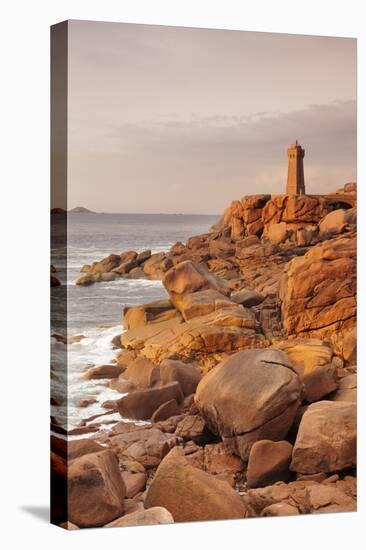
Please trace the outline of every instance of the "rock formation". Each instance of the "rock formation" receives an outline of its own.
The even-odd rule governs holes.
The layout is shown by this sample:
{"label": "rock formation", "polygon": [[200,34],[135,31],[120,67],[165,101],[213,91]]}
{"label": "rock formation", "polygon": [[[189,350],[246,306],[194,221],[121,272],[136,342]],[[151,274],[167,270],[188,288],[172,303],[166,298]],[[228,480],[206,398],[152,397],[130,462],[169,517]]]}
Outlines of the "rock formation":
{"label": "rock formation", "polygon": [[286,195],[253,195],[232,202],[220,220],[205,234],[191,237],[186,243],[176,242],[169,251],[152,254],[150,250],[114,253],[83,268],[77,284],[92,284],[122,277],[161,279],[167,292],[167,299],[122,309],[123,334],[115,338],[116,361],[86,369],[85,379],[102,382],[121,394],[104,404],[106,412],[121,415],[121,422],[111,421],[111,429],[103,430],[96,414],[70,433],[90,436],[66,444],[56,423],[52,425],[59,434],[52,439],[53,482],[62,492],[69,482],[69,515],[56,503],[57,522],[68,528],[148,524],[199,520],[354,511],[356,507],[356,217],[356,186],[351,182],[329,195],[305,195],[300,182]]}

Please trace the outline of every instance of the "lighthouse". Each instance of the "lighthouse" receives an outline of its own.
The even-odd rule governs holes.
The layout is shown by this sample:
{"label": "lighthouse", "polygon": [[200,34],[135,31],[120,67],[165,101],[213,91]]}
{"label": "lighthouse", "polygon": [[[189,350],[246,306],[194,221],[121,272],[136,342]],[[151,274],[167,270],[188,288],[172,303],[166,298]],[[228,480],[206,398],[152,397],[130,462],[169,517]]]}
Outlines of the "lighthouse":
{"label": "lighthouse", "polygon": [[288,148],[288,175],[286,193],[288,195],[300,195],[305,194],[304,169],[303,166],[303,159],[305,154],[305,150],[299,145],[297,139],[295,143]]}

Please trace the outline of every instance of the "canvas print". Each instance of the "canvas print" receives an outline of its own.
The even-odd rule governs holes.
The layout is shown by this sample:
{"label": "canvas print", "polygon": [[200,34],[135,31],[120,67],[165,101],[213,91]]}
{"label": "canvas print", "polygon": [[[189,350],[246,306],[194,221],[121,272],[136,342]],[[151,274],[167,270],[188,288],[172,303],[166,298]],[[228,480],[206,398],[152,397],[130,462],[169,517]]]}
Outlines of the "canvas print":
{"label": "canvas print", "polygon": [[54,25],[51,36],[51,520],[66,529],[102,528],[356,511],[356,200],[356,39],[71,20]]}

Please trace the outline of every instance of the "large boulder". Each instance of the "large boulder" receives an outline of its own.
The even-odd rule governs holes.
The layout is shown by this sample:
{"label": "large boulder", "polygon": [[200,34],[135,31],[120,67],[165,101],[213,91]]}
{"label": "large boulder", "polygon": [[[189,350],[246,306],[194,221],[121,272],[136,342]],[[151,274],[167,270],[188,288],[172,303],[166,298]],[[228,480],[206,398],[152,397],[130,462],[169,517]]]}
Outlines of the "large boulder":
{"label": "large boulder", "polygon": [[287,226],[285,222],[279,222],[281,223],[271,224],[269,227],[267,233],[267,237],[272,244],[281,244],[285,242],[288,236],[289,232],[287,228]]}
{"label": "large boulder", "polygon": [[163,277],[163,283],[166,289],[169,293],[172,301],[178,309],[184,295],[198,291],[212,289],[225,296],[229,295],[230,291],[225,281],[211,272],[202,264],[188,260],[178,264],[170,269]]}
{"label": "large boulder", "polygon": [[339,381],[338,388],[329,398],[330,400],[337,401],[345,401],[356,402],[357,398],[357,374],[351,374],[344,377]]}
{"label": "large boulder", "polygon": [[112,254],[100,261],[94,262],[89,271],[88,274],[92,275],[105,273],[111,271],[119,265],[121,261],[120,255]]}
{"label": "large boulder", "polygon": [[343,209],[335,210],[326,215],[319,223],[319,230],[321,238],[326,238],[332,235],[338,234],[343,232],[348,225],[356,225],[356,211],[355,207],[350,209]]}
{"label": "large boulder", "polygon": [[67,446],[67,452],[68,460],[73,460],[87,454],[102,451],[105,449],[100,444],[95,441],[91,439],[80,439],[78,440],[74,440],[68,441]]}
{"label": "large boulder", "polygon": [[124,481],[126,489],[126,498],[130,499],[131,498],[135,497],[138,493],[143,492],[146,486],[146,472],[137,472],[135,473],[127,471],[121,473],[123,481]]}
{"label": "large boulder", "polygon": [[280,441],[262,440],[254,443],[250,451],[247,472],[247,488],[258,487],[262,487],[273,484],[278,481],[285,481],[289,478],[290,474],[289,468],[292,455],[292,445],[286,441]]}
{"label": "large boulder", "polygon": [[182,401],[183,397],[182,391],[179,382],[173,382],[162,387],[158,387],[132,392],[118,400],[117,404],[120,415],[124,418],[140,420],[149,420],[153,414],[160,406],[168,401],[175,399],[179,403]]}
{"label": "large boulder", "polygon": [[202,377],[198,369],[191,364],[183,363],[182,361],[169,359],[164,359],[160,365],[160,373],[161,383],[164,385],[174,382],[179,382],[184,396],[187,396],[194,393]]}
{"label": "large boulder", "polygon": [[304,385],[304,398],[310,403],[317,401],[325,397],[337,389],[338,385],[337,369],[335,365],[331,364],[315,369],[301,377]]}
{"label": "large boulder", "polygon": [[251,350],[240,352],[230,357],[212,370],[202,379],[197,388],[195,401],[209,429],[222,437],[229,447],[244,460],[248,459],[250,450],[255,441],[263,439],[281,440],[286,436],[292,424],[301,401],[302,384],[299,377],[293,369],[286,354],[281,350],[267,349],[265,350]]}
{"label": "large boulder", "polygon": [[120,377],[127,380],[137,388],[149,388],[157,384],[160,378],[159,369],[157,366],[148,359],[144,357],[137,357],[127,368]]}
{"label": "large boulder", "polygon": [[354,403],[348,402],[321,401],[313,404],[308,407],[302,418],[294,447],[291,465],[291,470],[304,474],[312,474],[320,472],[336,472],[354,466],[356,462],[356,407]]}
{"label": "large boulder", "polygon": [[85,455],[74,460],[68,468],[68,506],[69,520],[80,527],[97,527],[112,521],[123,514],[124,510],[125,486],[120,472],[116,455],[110,450]]}
{"label": "large boulder", "polygon": [[122,367],[118,365],[99,365],[101,366],[92,367],[85,372],[83,376],[86,380],[105,379],[109,379],[118,378],[123,371]]}
{"label": "large boulder", "polygon": [[159,279],[162,277],[163,273],[161,269],[161,264],[166,256],[164,252],[157,252],[159,253],[152,254],[151,257],[144,262],[143,269],[146,275],[153,279]]}
{"label": "large boulder", "polygon": [[246,509],[239,495],[228,483],[190,465],[178,449],[173,449],[164,459],[158,469],[148,490],[145,501],[145,508],[150,508],[156,506],[161,506],[167,509],[172,515],[175,522],[213,520],[243,518],[246,514]]}
{"label": "large boulder", "polygon": [[297,339],[285,340],[274,344],[275,348],[281,349],[286,352],[291,363],[294,368],[299,375],[305,375],[310,373],[317,369],[330,364],[333,356],[333,351],[331,346],[327,342],[318,339],[302,338],[295,338]]}
{"label": "large boulder", "polygon": [[356,321],[356,241],[355,236],[348,233],[314,246],[302,257],[297,257],[290,262],[282,279],[280,289],[280,297],[282,301],[282,313],[284,330],[288,336],[299,336],[307,338],[314,338],[327,339],[331,341],[337,353],[345,358],[353,358],[355,343],[354,332]]}

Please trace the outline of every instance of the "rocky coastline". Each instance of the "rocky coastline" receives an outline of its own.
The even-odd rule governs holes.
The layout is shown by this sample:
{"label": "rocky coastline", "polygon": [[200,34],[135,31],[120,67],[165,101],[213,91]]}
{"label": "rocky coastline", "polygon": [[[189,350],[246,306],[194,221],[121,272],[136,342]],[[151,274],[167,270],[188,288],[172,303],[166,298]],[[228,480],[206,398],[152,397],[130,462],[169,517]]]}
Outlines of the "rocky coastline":
{"label": "rocky coastline", "polygon": [[123,309],[122,318],[123,331],[116,341],[115,363],[93,367],[83,375],[88,379],[103,379],[108,386],[122,394],[118,399],[104,403],[106,412],[119,413],[121,420],[108,430],[102,428],[97,418],[67,434],[84,436],[68,442],[54,420],[52,440],[52,482],[60,494],[67,486],[67,507],[60,501],[53,505],[53,521],[66,528],[107,527],[239,518],[356,511],[356,184],[350,182],[330,195],[253,195],[232,202],[209,232],[174,244],[169,251],[151,255],[150,250],[121,252],[82,267],[78,285],[89,285],[122,277],[159,279],[167,290],[167,299]]}

